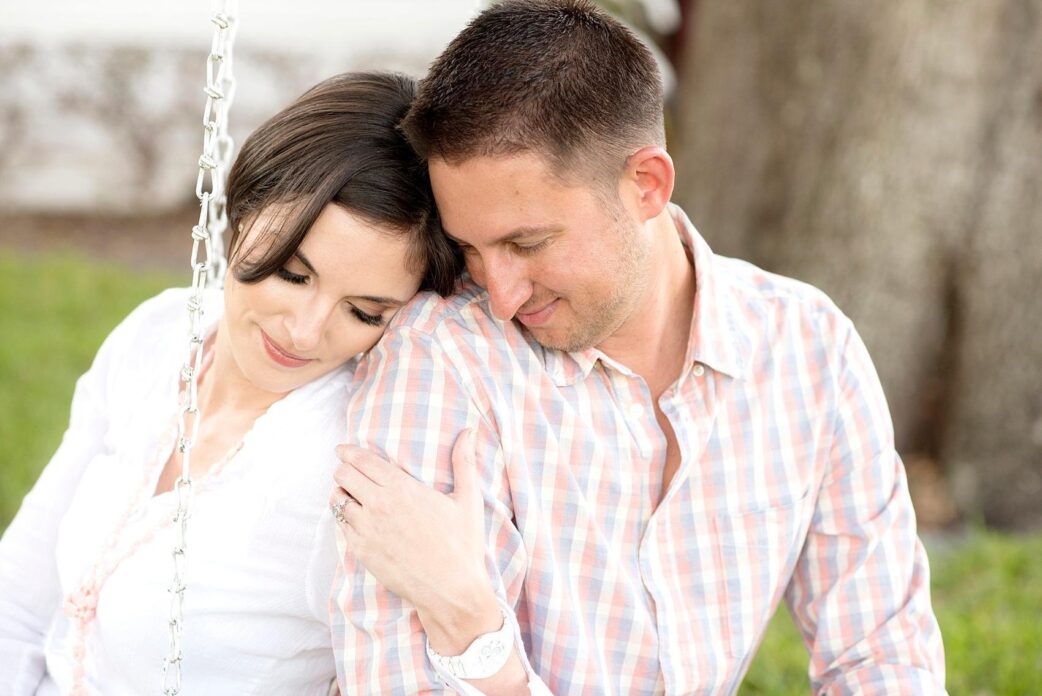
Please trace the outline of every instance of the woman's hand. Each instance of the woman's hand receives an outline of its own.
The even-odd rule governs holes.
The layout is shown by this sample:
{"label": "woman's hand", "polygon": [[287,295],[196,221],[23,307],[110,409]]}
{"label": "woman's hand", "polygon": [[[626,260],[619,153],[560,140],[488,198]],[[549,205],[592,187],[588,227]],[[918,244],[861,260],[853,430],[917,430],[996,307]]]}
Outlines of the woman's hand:
{"label": "woman's hand", "polygon": [[[499,630],[504,621],[485,567],[485,533],[482,496],[477,474],[474,451],[474,431],[466,430],[458,437],[452,452],[454,491],[445,495],[414,479],[401,468],[362,448],[342,445],[336,449],[341,462],[334,476],[340,488],[332,493],[332,505],[342,504],[338,518],[350,552],[388,589],[415,606],[431,648],[444,655],[461,655],[479,635]],[[515,647],[503,668],[489,678],[469,682],[484,694],[529,694],[528,677]]]}
{"label": "woman's hand", "polygon": [[444,654],[459,654],[477,635],[498,629],[502,620],[485,566],[485,533],[482,498],[474,458],[474,431],[466,430],[458,437],[452,452],[454,491],[445,495],[417,480],[396,465],[363,448],[343,445],[336,449],[341,462],[334,477],[341,490],[334,491],[331,502],[335,505],[342,503],[340,521],[349,551],[388,589],[415,606],[433,647]]}

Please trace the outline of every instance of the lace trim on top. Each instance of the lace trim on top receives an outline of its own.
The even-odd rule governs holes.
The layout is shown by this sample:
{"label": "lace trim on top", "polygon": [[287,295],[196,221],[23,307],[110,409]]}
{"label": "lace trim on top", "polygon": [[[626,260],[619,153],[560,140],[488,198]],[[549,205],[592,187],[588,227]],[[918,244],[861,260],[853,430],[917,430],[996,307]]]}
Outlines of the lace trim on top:
{"label": "lace trim on top", "polygon": [[[70,645],[73,662],[73,684],[71,692],[72,696],[86,696],[86,638],[95,618],[99,596],[105,584],[122,562],[131,557],[141,547],[153,539],[159,531],[174,524],[171,514],[157,514],[135,534],[130,533],[130,523],[136,511],[144,509],[152,500],[159,497],[154,495],[154,482],[157,470],[161,471],[168,459],[177,438],[177,419],[175,413],[161,435],[155,453],[144,469],[143,478],[94,563],[87,569],[77,588],[64,599],[63,611],[73,624]],[[229,449],[197,483],[196,493],[210,489],[225,467],[242,448],[245,436]],[[208,369],[213,359],[212,348],[204,358],[202,374]],[[164,508],[169,507],[176,502],[172,499],[164,502]]]}

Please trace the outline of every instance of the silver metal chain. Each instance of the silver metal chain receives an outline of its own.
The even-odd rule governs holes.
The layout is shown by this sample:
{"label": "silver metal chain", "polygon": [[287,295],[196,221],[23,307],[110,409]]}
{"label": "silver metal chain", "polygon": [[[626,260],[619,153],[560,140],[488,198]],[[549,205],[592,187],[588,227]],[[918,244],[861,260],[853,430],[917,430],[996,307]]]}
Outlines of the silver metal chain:
{"label": "silver metal chain", "polygon": [[199,168],[195,191],[200,203],[199,223],[191,229],[192,247],[191,258],[192,286],[188,303],[189,331],[185,360],[180,374],[182,394],[178,427],[177,449],[181,457],[181,474],[174,486],[177,497],[177,509],[174,519],[175,542],[172,552],[173,576],[170,588],[169,645],[163,666],[162,693],[166,696],[179,696],[182,687],[184,608],[186,586],[187,540],[187,524],[190,514],[193,485],[190,473],[191,453],[199,431],[198,380],[203,360],[203,297],[206,287],[221,287],[227,264],[224,254],[223,236],[228,224],[224,183],[234,150],[234,143],[228,132],[228,113],[234,96],[233,47],[237,21],[237,0],[213,0],[211,21],[214,26],[211,47],[206,66],[203,151],[198,163]]}

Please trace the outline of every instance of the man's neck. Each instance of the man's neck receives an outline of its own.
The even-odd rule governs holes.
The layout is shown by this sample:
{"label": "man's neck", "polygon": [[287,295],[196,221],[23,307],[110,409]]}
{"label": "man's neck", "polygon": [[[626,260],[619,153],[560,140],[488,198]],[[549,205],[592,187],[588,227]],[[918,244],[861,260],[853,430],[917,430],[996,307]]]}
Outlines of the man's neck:
{"label": "man's neck", "polygon": [[645,380],[656,398],[680,375],[688,345],[695,292],[695,271],[677,230],[675,222],[668,209],[651,221],[652,246],[648,270],[648,285],[629,318],[615,333],[597,347],[607,355],[641,375]]}

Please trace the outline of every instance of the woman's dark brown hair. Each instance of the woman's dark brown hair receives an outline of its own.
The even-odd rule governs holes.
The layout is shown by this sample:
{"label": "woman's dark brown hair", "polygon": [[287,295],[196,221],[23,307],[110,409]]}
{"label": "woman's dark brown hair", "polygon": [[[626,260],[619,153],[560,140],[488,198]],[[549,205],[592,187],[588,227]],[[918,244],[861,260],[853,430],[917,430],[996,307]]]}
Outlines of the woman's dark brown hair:
{"label": "woman's dark brown hair", "polygon": [[[227,178],[227,206],[231,234],[229,246],[233,272],[242,283],[259,282],[287,264],[325,206],[331,202],[378,225],[380,229],[398,229],[409,236],[411,252],[407,261],[410,270],[424,274],[420,289],[432,289],[443,295],[451,294],[462,265],[458,249],[441,233],[425,164],[421,162],[397,127],[414,99],[417,84],[410,77],[391,73],[346,73],[322,81],[254,131],[243,144]],[[246,231],[261,211],[273,204],[286,205],[278,230],[266,230],[261,254],[240,253]]]}

